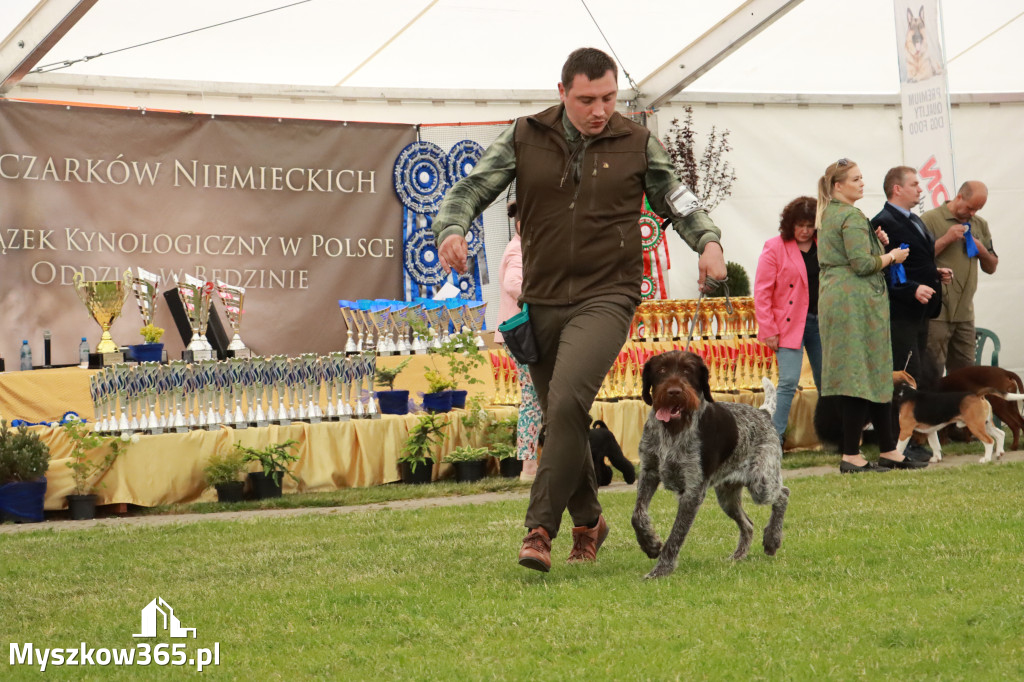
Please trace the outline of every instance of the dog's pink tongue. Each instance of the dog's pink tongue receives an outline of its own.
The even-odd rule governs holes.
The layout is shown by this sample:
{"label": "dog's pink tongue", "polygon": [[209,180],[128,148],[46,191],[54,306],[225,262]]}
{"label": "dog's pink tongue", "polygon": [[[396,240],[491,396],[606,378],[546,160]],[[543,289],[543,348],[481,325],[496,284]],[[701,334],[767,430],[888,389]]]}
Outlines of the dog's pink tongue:
{"label": "dog's pink tongue", "polygon": [[671,421],[672,416],[672,412],[670,408],[666,407],[662,407],[657,410],[655,415],[658,420],[665,422]]}

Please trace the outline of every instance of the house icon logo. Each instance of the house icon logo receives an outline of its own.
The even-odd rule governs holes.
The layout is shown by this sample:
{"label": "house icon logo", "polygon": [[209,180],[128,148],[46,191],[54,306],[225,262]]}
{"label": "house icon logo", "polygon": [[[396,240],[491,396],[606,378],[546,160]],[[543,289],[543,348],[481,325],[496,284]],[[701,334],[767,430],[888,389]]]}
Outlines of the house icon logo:
{"label": "house icon logo", "polygon": [[141,610],[141,633],[132,635],[135,637],[156,637],[158,629],[162,622],[162,630],[166,630],[171,638],[187,638],[190,632],[193,639],[196,637],[196,628],[183,628],[178,618],[174,615],[173,608],[160,597],[156,597]]}

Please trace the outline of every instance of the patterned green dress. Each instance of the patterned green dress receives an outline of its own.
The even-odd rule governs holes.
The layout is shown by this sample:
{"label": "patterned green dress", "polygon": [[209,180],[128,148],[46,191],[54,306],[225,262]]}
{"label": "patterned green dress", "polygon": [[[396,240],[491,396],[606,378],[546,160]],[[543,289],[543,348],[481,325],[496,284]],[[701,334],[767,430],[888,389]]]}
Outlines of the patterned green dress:
{"label": "patterned green dress", "polygon": [[819,295],[819,323],[823,351],[821,396],[840,395],[860,397],[876,403],[889,403],[892,396],[892,363],[888,293],[882,270],[882,246],[864,214],[854,206],[832,200],[824,211],[818,242],[818,253],[820,268]]}

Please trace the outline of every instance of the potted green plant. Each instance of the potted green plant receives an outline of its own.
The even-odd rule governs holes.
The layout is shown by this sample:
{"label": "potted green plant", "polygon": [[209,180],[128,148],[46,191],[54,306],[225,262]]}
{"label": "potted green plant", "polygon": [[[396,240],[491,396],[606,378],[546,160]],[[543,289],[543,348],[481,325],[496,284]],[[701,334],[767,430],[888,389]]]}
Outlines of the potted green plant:
{"label": "potted green plant", "polygon": [[466,385],[481,384],[482,380],[473,375],[474,369],[486,365],[486,359],[476,344],[473,333],[468,328],[449,337],[439,348],[432,348],[428,351],[446,358],[453,393],[452,406],[460,409],[465,406],[467,391],[460,388],[460,381]]}
{"label": "potted green plant", "polygon": [[299,456],[289,451],[298,446],[298,441],[291,439],[284,442],[271,444],[262,448],[247,447],[236,443],[235,448],[241,452],[244,463],[259,462],[262,471],[251,472],[248,476],[255,499],[263,499],[282,496],[282,489],[283,477],[286,474],[298,484],[299,480],[290,470],[291,465],[299,460]]}
{"label": "potted green plant", "polygon": [[517,458],[517,450],[516,446],[503,443],[492,444],[489,448],[490,455],[499,460],[499,469],[500,475],[504,478],[518,478],[522,470],[522,461]]}
{"label": "potted green plant", "polygon": [[0,521],[11,519],[18,523],[43,521],[46,484],[45,475],[48,469],[50,457],[49,448],[36,433],[23,426],[11,431],[5,421],[0,420]]}
{"label": "potted green plant", "polygon": [[68,418],[60,427],[70,441],[71,451],[66,466],[72,470],[73,486],[73,493],[67,496],[67,503],[72,519],[77,520],[91,519],[95,517],[97,498],[95,490],[103,486],[98,481],[103,477],[126,448],[129,441],[138,441],[138,435],[130,437],[126,435],[119,437],[105,436],[95,432],[91,426],[76,418]]}
{"label": "potted green plant", "polygon": [[522,468],[522,461],[517,458],[517,450],[516,446],[518,418],[514,416],[492,421],[486,426],[485,437],[492,454],[499,460],[499,471],[504,478],[516,478],[520,475]]}
{"label": "potted green plant", "polygon": [[203,470],[205,480],[207,484],[215,488],[220,502],[239,502],[243,500],[244,482],[241,477],[246,468],[247,463],[242,452],[237,449],[226,453],[214,453],[209,459]]}
{"label": "potted green plant", "polygon": [[[472,332],[466,328],[460,332],[450,336],[438,347],[430,347],[427,352],[430,357],[431,367],[426,370],[424,375],[428,382],[430,393],[424,395],[424,409],[432,409],[428,404],[428,395],[446,390],[453,391],[452,406],[460,408],[464,407],[467,391],[460,389],[460,381],[467,385],[484,383],[473,374],[474,369],[486,365],[486,359],[477,346]],[[424,339],[429,334],[426,325],[421,321],[413,321],[412,326]],[[436,364],[436,357],[445,358],[448,371],[442,371]]]}
{"label": "potted green plant", "polygon": [[423,395],[423,408],[429,412],[442,413],[451,411],[452,405],[452,389],[456,386],[449,378],[432,368],[427,368],[424,373],[428,386],[428,392]]}
{"label": "potted green plant", "polygon": [[138,362],[158,362],[162,361],[163,344],[160,342],[165,330],[150,323],[140,328],[140,334],[144,340],[144,344],[131,345],[132,355]]}
{"label": "potted green plant", "polygon": [[379,358],[375,371],[375,383],[385,386],[386,390],[377,391],[376,395],[381,413],[403,415],[408,413],[408,402],[409,394],[408,390],[394,390],[394,383],[398,375],[409,363],[411,359],[406,359],[394,367],[389,368],[381,365]]}
{"label": "potted green plant", "polygon": [[471,482],[483,479],[486,474],[487,458],[489,454],[488,447],[459,446],[446,456],[443,461],[454,465],[456,473],[456,480],[460,482]]}
{"label": "potted green plant", "polygon": [[446,417],[434,412],[428,412],[418,418],[417,422],[410,430],[404,444],[402,454],[398,459],[402,483],[419,484],[431,482],[433,474],[433,450],[443,442],[447,436],[445,429],[448,423]]}

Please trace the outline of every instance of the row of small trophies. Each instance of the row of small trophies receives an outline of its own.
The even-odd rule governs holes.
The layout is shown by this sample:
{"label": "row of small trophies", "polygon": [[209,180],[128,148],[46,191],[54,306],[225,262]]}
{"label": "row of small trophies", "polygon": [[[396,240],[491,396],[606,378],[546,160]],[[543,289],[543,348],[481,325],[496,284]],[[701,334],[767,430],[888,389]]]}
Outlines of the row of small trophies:
{"label": "row of small trophies", "polygon": [[[670,350],[684,350],[682,342],[688,337],[690,324],[697,320],[689,350],[702,357],[709,370],[711,391],[735,394],[743,390],[756,392],[762,390],[761,378],[766,377],[778,384],[778,370],[774,351],[756,339],[757,328],[752,297],[731,298],[732,308],[730,313],[725,299],[703,299],[698,307],[698,300],[665,300],[644,302],[638,308],[630,332],[631,342],[622,349],[601,386],[596,400],[640,399],[642,391],[642,372],[644,364],[653,355]],[[495,405],[518,405],[521,393],[514,361],[504,350],[489,353],[495,387]]]}
{"label": "row of small trophies", "polygon": [[[118,344],[111,337],[110,328],[121,313],[129,292],[134,291],[144,326],[151,326],[157,306],[160,276],[137,267],[137,275],[133,276],[130,269],[126,270],[120,280],[86,281],[82,272],[76,272],[73,281],[76,292],[93,318],[102,328],[102,336],[95,352],[101,356],[100,365],[105,366],[125,361]],[[189,322],[192,337],[185,350],[194,361],[215,359],[215,352],[206,337],[213,292],[217,293],[234,336],[227,348],[238,358],[251,355],[239,335],[245,292],[245,288],[232,286],[220,281],[208,282],[185,273],[181,279],[174,275],[175,287]]]}
{"label": "row of small trophies", "polygon": [[[777,385],[778,374],[774,351],[761,342],[746,340],[710,340],[691,341],[690,351],[701,356],[709,370],[709,382],[711,391],[721,393],[758,392],[762,390],[761,377],[767,377]],[[642,392],[642,374],[644,363],[654,355],[671,350],[683,350],[683,344],[676,342],[649,345],[631,344],[620,352],[599,391],[597,400],[640,399]]]}
{"label": "row of small trophies", "polygon": [[730,299],[722,298],[702,298],[698,304],[698,299],[662,300],[645,301],[638,306],[631,328],[630,337],[633,341],[669,341],[686,339],[689,334],[690,326],[694,326],[693,338],[716,339],[741,338],[757,338],[757,326],[753,297],[734,297]]}
{"label": "row of small trophies", "polygon": [[[347,329],[345,351],[351,353],[371,350],[383,355],[426,354],[429,348],[439,348],[449,337],[451,328],[457,333],[464,328],[469,328],[479,349],[486,345],[482,337],[486,311],[486,302],[456,298],[437,301],[419,298],[410,302],[393,300],[338,300]],[[425,337],[421,336],[421,330],[426,330]]]}
{"label": "row of small trophies", "polygon": [[[147,362],[132,365],[123,363],[103,368],[90,379],[90,390],[95,412],[96,432],[145,433],[184,432],[193,429],[215,429],[225,426],[243,429],[249,426],[287,425],[294,421],[315,422],[380,417],[373,395],[377,354],[370,352],[351,355],[336,351],[328,355],[304,354],[298,357],[273,356],[204,361],[193,363],[175,360],[166,364]],[[326,405],[322,404],[321,393],[326,397]]]}

